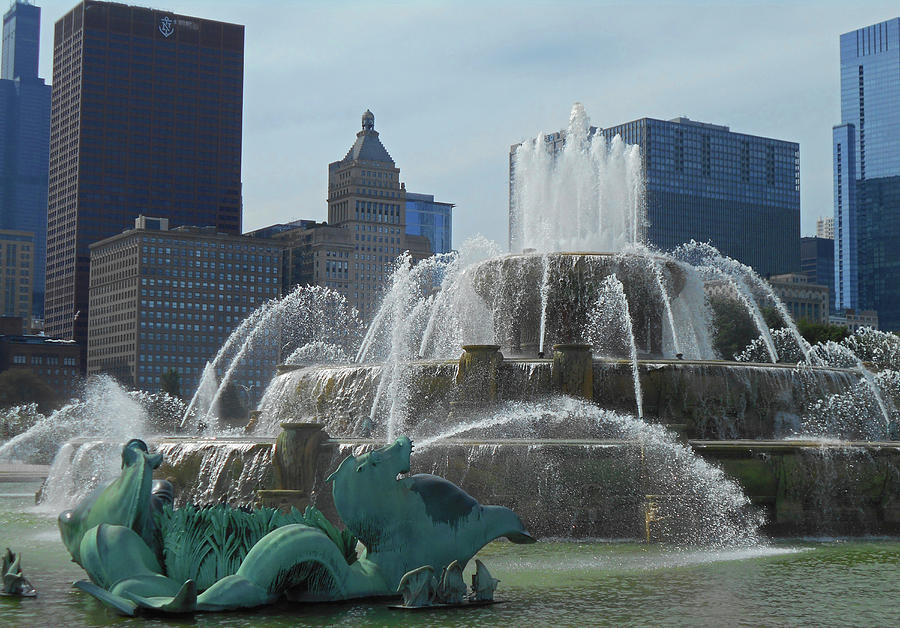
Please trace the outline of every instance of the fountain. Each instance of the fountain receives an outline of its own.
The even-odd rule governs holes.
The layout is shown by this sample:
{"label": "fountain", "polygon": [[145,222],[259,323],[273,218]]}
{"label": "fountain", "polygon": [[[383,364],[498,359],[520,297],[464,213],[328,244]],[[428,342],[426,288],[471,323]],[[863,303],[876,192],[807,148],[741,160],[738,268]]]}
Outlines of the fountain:
{"label": "fountain", "polygon": [[[334,502],[326,480],[348,456],[359,458],[407,433],[416,444],[411,465],[452,481],[482,503],[500,503],[516,512],[552,555],[507,564],[505,573],[581,569],[579,578],[611,567],[582,553],[616,553],[595,539],[639,541],[652,569],[797,551],[768,547],[766,536],[896,534],[900,529],[900,415],[900,341],[893,335],[865,330],[840,343],[806,344],[778,299],[753,270],[721,255],[707,244],[690,242],[667,254],[646,245],[638,148],[592,136],[582,107],[574,107],[562,152],[550,156],[540,138],[524,143],[517,154],[511,253],[479,237],[466,242],[458,252],[415,263],[401,255],[381,307],[364,333],[357,316],[334,291],[305,288],[260,307],[212,360],[194,398],[164,422],[150,420],[141,400],[108,382],[0,447],[0,459],[49,455],[56,434],[69,439],[57,453],[40,508],[60,511],[118,473],[121,442],[138,435],[165,459],[154,474],[173,486],[173,512],[219,512],[222,502],[281,513],[312,508],[338,523],[347,506]],[[217,417],[216,401],[253,351],[278,351],[282,364],[262,395],[255,417],[245,429],[228,428]],[[731,302],[757,332],[735,356],[717,353],[714,301]],[[433,597],[439,580],[447,591],[459,589],[462,573],[448,564],[443,577],[413,569],[402,575],[405,601]],[[780,315],[784,329],[768,329],[767,308]],[[567,594],[551,614],[537,612],[546,621],[572,604]],[[481,571],[478,587],[492,590],[495,580]],[[558,544],[553,539],[581,539],[579,544]]]}

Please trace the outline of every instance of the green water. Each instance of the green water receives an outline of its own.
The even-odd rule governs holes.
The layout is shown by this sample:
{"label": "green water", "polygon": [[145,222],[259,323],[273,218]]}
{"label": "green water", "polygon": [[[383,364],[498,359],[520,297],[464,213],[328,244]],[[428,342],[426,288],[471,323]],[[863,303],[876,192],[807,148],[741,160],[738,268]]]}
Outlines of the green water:
{"label": "green water", "polygon": [[728,552],[667,550],[658,546],[617,543],[542,542],[528,547],[494,542],[479,555],[501,583],[496,597],[505,602],[491,607],[446,611],[391,611],[382,601],[326,605],[287,605],[251,612],[172,618],[124,618],[116,616],[92,598],[70,587],[73,581],[85,577],[80,568],[70,562],[58,536],[53,515],[35,511],[31,505],[36,484],[0,483],[0,549],[9,546],[22,553],[24,571],[39,592],[37,599],[0,598],[0,626],[55,626],[70,628],[85,626],[288,626],[359,625],[462,626],[592,626],[596,625],[675,626],[900,626],[900,540],[807,541],[779,542],[765,548]]}

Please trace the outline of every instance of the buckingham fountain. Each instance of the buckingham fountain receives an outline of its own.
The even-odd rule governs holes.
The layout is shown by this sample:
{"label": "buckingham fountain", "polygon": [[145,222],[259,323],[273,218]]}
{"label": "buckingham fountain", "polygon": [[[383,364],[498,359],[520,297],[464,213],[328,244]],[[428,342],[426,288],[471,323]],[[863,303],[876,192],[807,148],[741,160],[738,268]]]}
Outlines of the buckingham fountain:
{"label": "buckingham fountain", "polygon": [[[173,504],[184,509],[206,504],[247,505],[298,513],[309,507],[342,528],[341,509],[328,481],[342,461],[411,438],[410,466],[451,481],[481,503],[501,504],[518,514],[528,531],[541,539],[611,539],[714,551],[746,551],[779,537],[896,534],[900,529],[900,413],[900,339],[868,329],[841,343],[808,344],[771,288],[750,268],[724,256],[706,243],[689,242],[668,253],[647,247],[639,148],[593,135],[582,107],[574,106],[562,151],[551,155],[538,136],[517,150],[510,254],[480,237],[466,242],[458,252],[415,263],[401,255],[376,316],[366,328],[341,296],[327,289],[303,287],[260,308],[241,325],[210,364],[194,398],[180,405],[165,397],[126,392],[109,380],[94,380],[92,393],[0,447],[0,459],[48,456],[63,441],[41,493],[45,508],[61,510],[83,500],[94,487],[119,475],[121,442],[140,437],[162,458],[153,476],[169,483]],[[229,429],[217,418],[217,404],[239,365],[274,332],[289,340],[284,359],[247,426]],[[736,359],[716,353],[712,299],[732,302],[759,333]],[[782,318],[783,329],[770,330],[763,313],[768,308]]]}

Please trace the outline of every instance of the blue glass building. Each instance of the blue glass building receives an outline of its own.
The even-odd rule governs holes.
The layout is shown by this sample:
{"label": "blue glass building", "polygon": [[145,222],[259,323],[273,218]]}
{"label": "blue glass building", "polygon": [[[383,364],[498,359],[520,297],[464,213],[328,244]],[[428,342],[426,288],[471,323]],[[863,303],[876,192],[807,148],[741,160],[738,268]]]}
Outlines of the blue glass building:
{"label": "blue glass building", "polygon": [[40,316],[43,309],[45,277],[45,268],[51,87],[38,77],[40,18],[41,9],[36,6],[16,1],[3,16],[2,53],[0,71],[0,229],[32,232],[34,244],[33,314]]}
{"label": "blue glass building", "polygon": [[406,197],[406,234],[423,236],[428,238],[433,254],[449,253],[452,249],[452,209],[454,204],[435,201],[433,195],[419,194],[407,192]]}
{"label": "blue glass building", "polygon": [[619,134],[626,143],[640,145],[645,177],[648,242],[664,250],[670,250],[692,239],[713,244],[724,254],[752,267],[763,276],[799,271],[800,207],[799,145],[793,142],[733,132],[726,126],[703,123],[681,117],[668,121],[646,118],[599,130],[609,140]]}
{"label": "blue glass building", "polygon": [[877,310],[882,329],[900,330],[900,240],[900,17],[842,34],[840,38],[841,88],[841,124],[833,128],[834,205],[835,217],[835,305],[837,309]]}

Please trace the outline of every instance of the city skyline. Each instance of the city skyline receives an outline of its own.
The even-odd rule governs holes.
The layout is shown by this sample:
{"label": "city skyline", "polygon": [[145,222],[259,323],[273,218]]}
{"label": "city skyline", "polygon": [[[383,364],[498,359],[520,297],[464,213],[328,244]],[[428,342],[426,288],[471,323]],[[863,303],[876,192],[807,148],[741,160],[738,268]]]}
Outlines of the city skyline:
{"label": "city skyline", "polygon": [[[245,230],[301,218],[323,220],[327,214],[325,165],[344,147],[344,130],[358,119],[359,111],[369,107],[378,117],[380,129],[391,137],[392,151],[406,183],[455,202],[454,233],[457,246],[477,232],[505,244],[507,193],[507,152],[510,144],[564,126],[572,101],[582,101],[598,127],[644,116],[667,119],[684,115],[696,120],[729,125],[733,131],[797,141],[801,146],[802,235],[814,234],[816,217],[829,214],[832,205],[830,128],[839,117],[838,34],[896,16],[896,6],[871,2],[848,17],[845,4],[827,3],[811,12],[805,3],[771,7],[686,3],[625,7],[572,4],[520,6],[497,2],[462,13],[449,4],[370,6],[364,3],[335,6],[318,3],[267,2],[265,11],[250,11],[246,3],[187,0],[160,8],[246,25],[243,185]],[[71,8],[75,2],[42,1],[41,75],[50,76],[50,24]],[[603,30],[609,24],[642,24],[640,28]],[[741,24],[741,36],[735,36],[732,24]]]}

